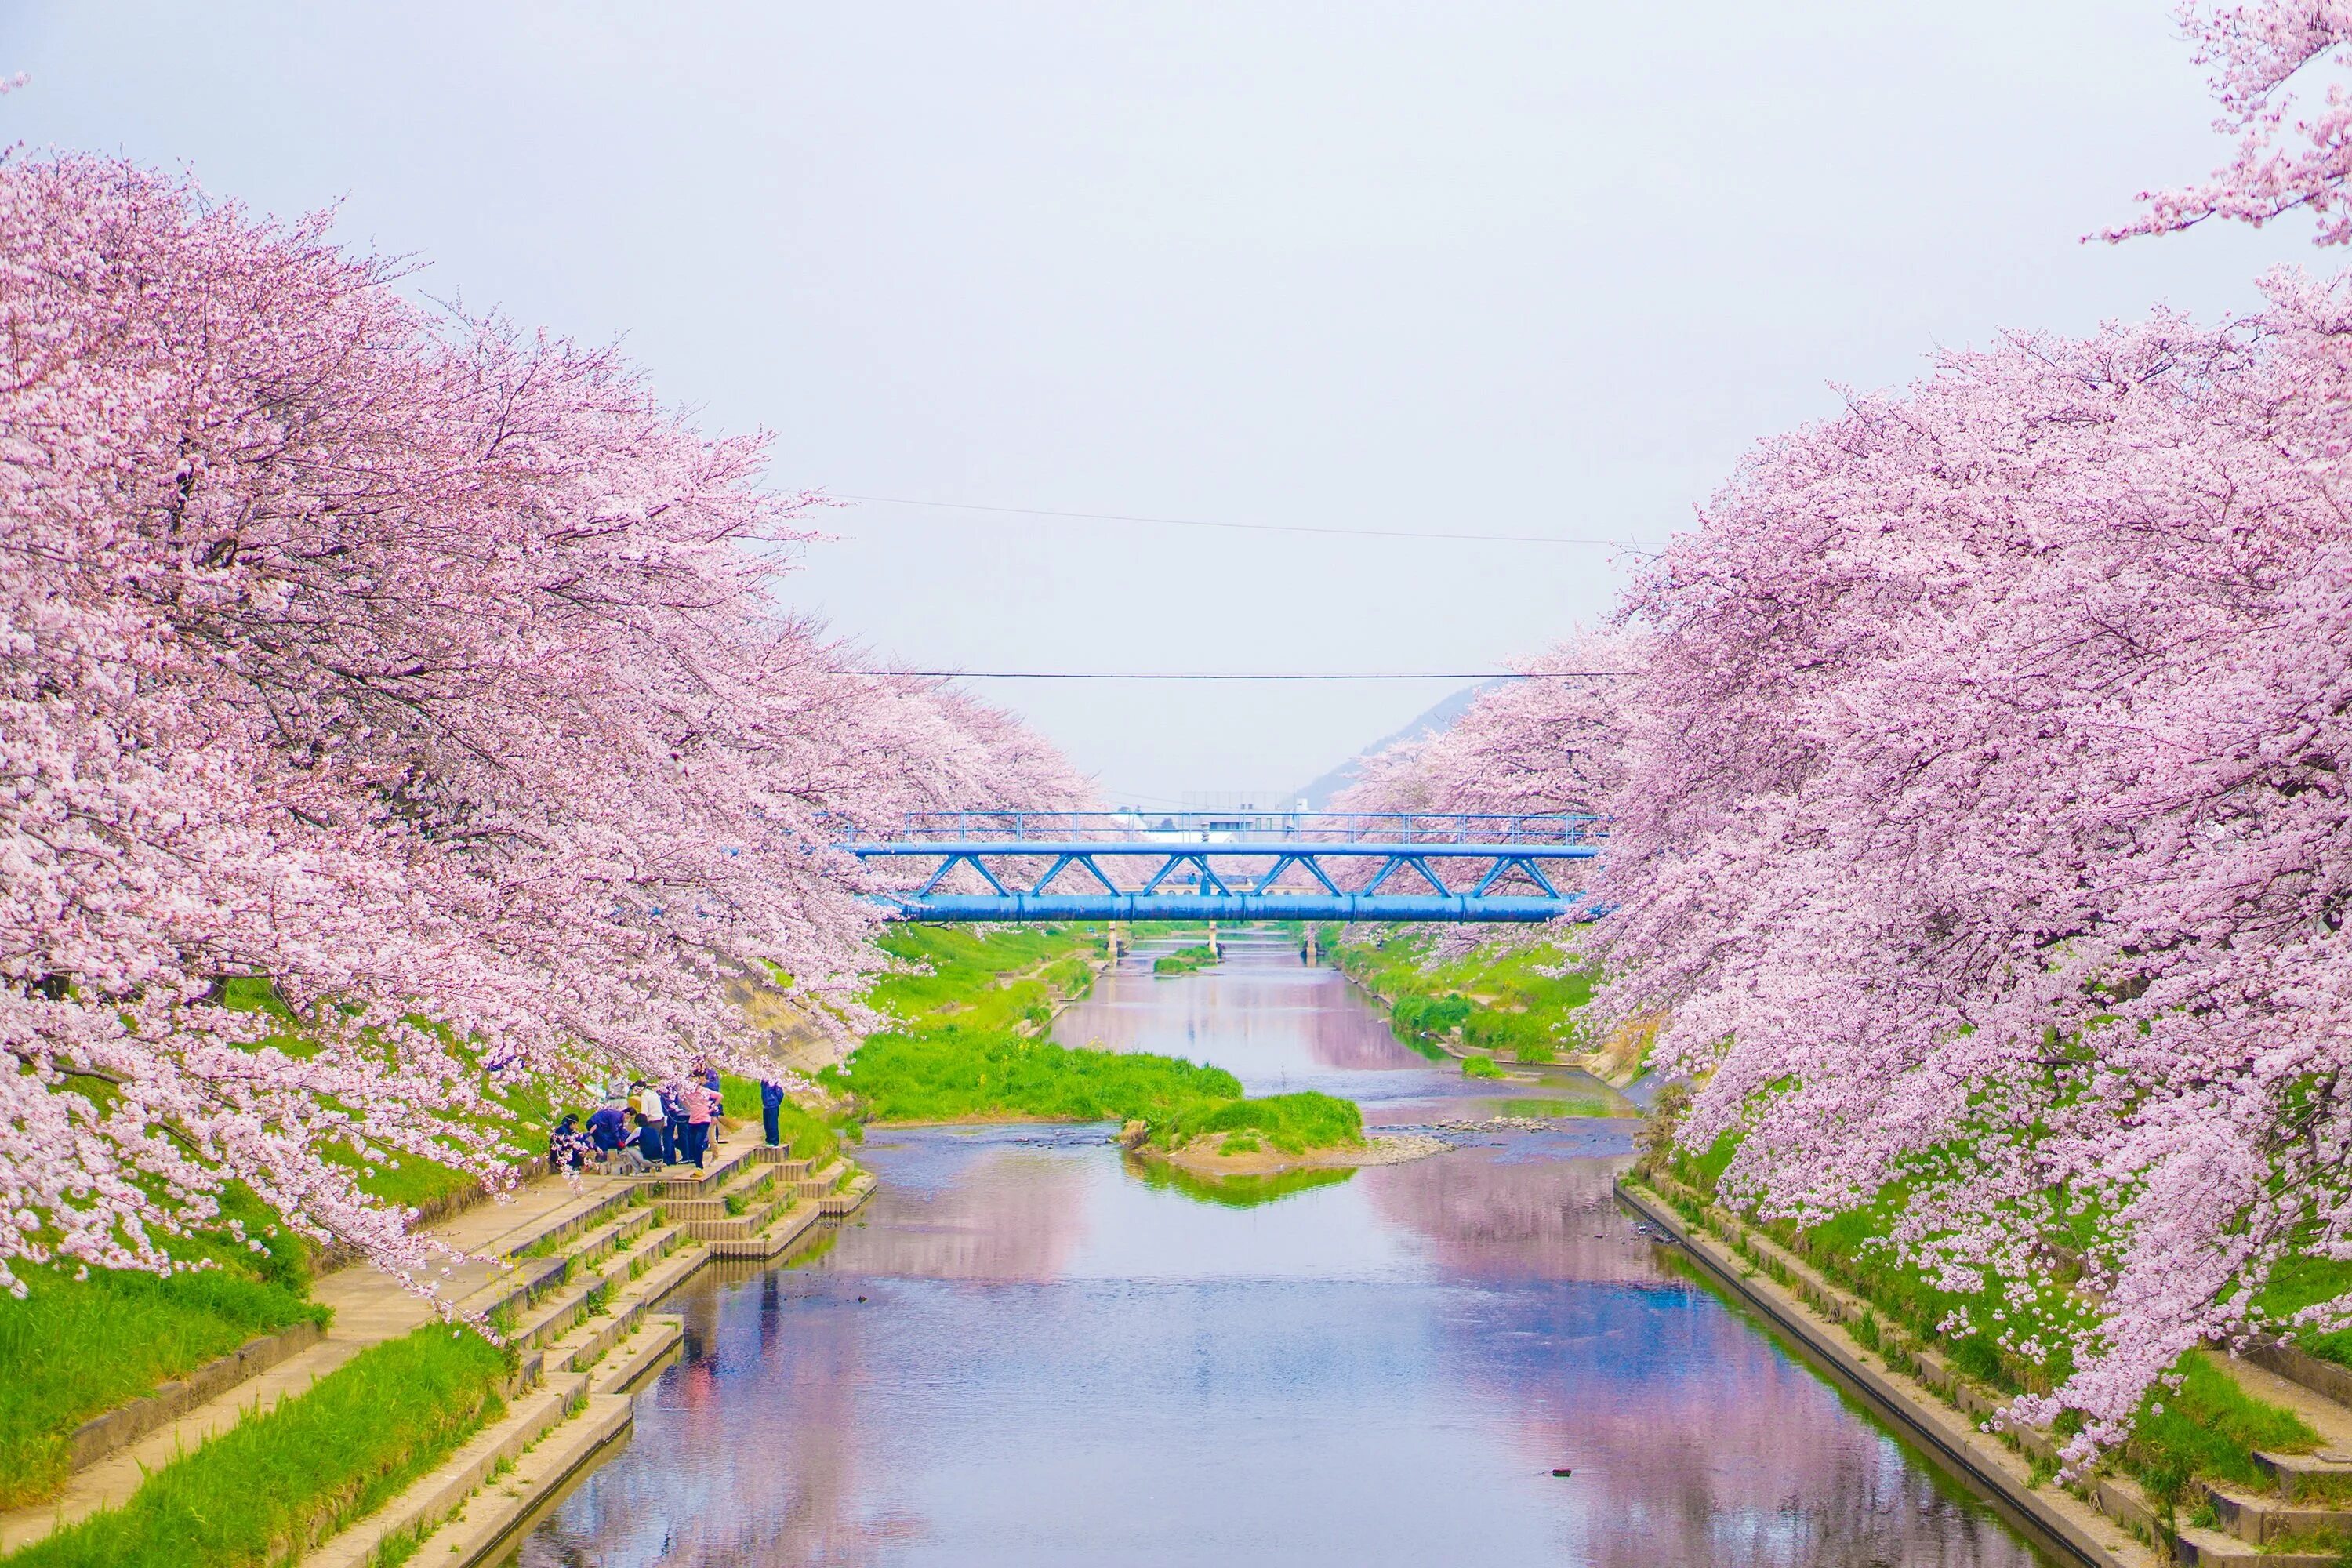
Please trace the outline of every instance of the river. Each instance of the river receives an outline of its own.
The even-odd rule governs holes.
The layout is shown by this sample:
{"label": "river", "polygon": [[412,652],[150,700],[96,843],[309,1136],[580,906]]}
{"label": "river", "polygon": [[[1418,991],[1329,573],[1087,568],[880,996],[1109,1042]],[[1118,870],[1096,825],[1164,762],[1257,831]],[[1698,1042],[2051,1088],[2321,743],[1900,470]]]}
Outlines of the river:
{"label": "river", "polygon": [[[1431,1159],[1232,1193],[1171,1182],[1121,1154],[1098,1126],[873,1130],[861,1155],[882,1186],[822,1251],[791,1267],[707,1270],[664,1306],[687,1320],[686,1352],[641,1398],[633,1441],[564,1499],[520,1545],[524,1568],[710,1564],[1243,1564],[1961,1565],[2004,1568],[2055,1563],[1643,1236],[1611,1199],[1612,1175],[1630,1158],[1631,1121],[1547,1115],[1608,1092],[1588,1079],[1522,1087],[1469,1083],[1395,1041],[1379,1013],[1334,970],[1308,967],[1278,938],[1243,939],[1219,970],[1157,980],[1145,953],[1125,962],[1055,1024],[1063,1042],[1163,1050],[1228,1068],[1255,1093],[1310,1087],[1358,1099],[1374,1125],[1433,1129],[1465,1145]],[[1499,1134],[1446,1127],[1501,1114],[1546,1123]]]}

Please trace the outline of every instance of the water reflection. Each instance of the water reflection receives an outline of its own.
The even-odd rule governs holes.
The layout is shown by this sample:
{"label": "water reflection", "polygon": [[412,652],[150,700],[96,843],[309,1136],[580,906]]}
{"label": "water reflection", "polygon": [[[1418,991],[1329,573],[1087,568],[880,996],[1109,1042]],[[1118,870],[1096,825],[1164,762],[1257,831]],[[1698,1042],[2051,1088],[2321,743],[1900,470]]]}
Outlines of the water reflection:
{"label": "water reflection", "polygon": [[[1640,1238],[1609,1197],[1611,1170],[1625,1156],[1622,1122],[1573,1122],[1405,1165],[1319,1176],[1244,1205],[1127,1169],[1100,1130],[910,1130],[870,1144],[883,1187],[826,1255],[802,1268],[694,1286],[674,1307],[688,1316],[688,1354],[643,1400],[630,1448],[596,1473],[520,1549],[531,1568],[558,1564],[1487,1563],[1833,1565],[1901,1563],[2021,1568],[2042,1561]],[[1304,1070],[1423,1074],[1396,1103],[1454,1103],[1423,1069],[1398,1069],[1367,1046],[1326,1058],[1316,1040],[1366,1037],[1354,1023],[1317,1030],[1307,1021],[1325,1006],[1370,1011],[1309,973],[1266,971],[1254,1003],[1239,970],[1217,977],[1224,994],[1179,1001],[1190,981],[1144,994],[1169,996],[1169,1018],[1107,986],[1104,1016],[1132,1013],[1129,1038],[1163,1041],[1179,1027],[1243,1028],[1233,1060],[1295,1060]]]}
{"label": "water reflection", "polygon": [[1121,1162],[1127,1173],[1152,1189],[1171,1189],[1198,1201],[1229,1208],[1253,1208],[1295,1194],[1347,1182],[1359,1173],[1348,1168],[1305,1168],[1265,1173],[1206,1175],[1160,1161],[1130,1155]]}

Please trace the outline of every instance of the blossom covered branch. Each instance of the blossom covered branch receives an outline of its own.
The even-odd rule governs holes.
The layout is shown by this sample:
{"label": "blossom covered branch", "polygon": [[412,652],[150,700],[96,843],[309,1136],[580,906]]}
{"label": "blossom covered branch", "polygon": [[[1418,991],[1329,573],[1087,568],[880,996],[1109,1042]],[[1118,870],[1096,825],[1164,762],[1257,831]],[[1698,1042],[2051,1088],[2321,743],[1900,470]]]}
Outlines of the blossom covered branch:
{"label": "blossom covered branch", "polygon": [[[1056,756],[1006,719],[919,680],[846,675],[814,627],[775,616],[767,590],[801,540],[806,501],[761,489],[761,442],[707,439],[661,406],[617,355],[410,305],[388,264],[342,256],[318,220],[276,228],[133,165],[71,157],[0,165],[0,1109],[19,1151],[0,1179],[0,1283],[15,1258],[163,1268],[154,1233],[207,1219],[225,1172],[241,1175],[298,1227],[415,1265],[401,1217],[367,1200],[348,1164],[409,1152],[499,1173],[511,1150],[440,1142],[446,1114],[496,1115],[474,1086],[492,1073],[565,1063],[584,1048],[650,1071],[752,1043],[722,990],[751,965],[777,963],[814,999],[844,1008],[874,961],[860,874],[829,845],[908,808],[979,798],[1070,805],[1085,793]],[[270,1017],[216,1005],[233,976],[268,977],[300,1021],[299,1049],[265,1044]]]}

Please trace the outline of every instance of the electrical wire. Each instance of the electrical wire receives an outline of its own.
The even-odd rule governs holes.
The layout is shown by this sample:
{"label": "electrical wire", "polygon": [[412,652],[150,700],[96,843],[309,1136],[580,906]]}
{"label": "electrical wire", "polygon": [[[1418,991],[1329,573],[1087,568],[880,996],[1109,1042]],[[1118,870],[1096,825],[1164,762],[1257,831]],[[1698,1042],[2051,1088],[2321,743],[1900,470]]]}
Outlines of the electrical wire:
{"label": "electrical wire", "polygon": [[1108,521],[1222,530],[1357,538],[1514,543],[1588,545],[1621,548],[1643,553],[1656,553],[1657,542],[1588,537],[1445,532],[1240,522],[1124,514],[1113,514],[962,503],[833,492],[830,499],[871,503],[1076,521]]}
{"label": "electrical wire", "polygon": [[1620,677],[1626,672],[1614,670],[1432,672],[1140,672],[877,669],[860,669],[843,672],[853,676],[932,679],[1087,681],[1408,681],[1515,680]]}

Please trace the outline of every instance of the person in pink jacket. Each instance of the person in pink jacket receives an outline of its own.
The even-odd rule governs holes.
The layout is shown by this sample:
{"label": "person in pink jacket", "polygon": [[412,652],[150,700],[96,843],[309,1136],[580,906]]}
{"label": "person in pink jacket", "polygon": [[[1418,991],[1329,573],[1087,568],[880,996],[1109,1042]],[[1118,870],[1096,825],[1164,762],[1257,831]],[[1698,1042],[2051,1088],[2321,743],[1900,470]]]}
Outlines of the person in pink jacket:
{"label": "person in pink jacket", "polygon": [[690,1079],[682,1089],[686,1114],[686,1146],[681,1153],[699,1171],[703,1169],[713,1122],[718,1111],[718,1095],[698,1079]]}

